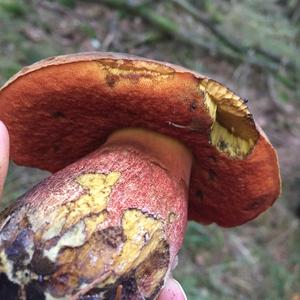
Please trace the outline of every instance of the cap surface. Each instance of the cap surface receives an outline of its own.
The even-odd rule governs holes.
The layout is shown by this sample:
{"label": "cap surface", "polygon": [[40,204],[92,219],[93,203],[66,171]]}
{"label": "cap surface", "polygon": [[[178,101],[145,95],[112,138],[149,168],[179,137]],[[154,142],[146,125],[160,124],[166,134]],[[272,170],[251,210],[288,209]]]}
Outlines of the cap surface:
{"label": "cap surface", "polygon": [[137,127],[156,131],[180,140],[192,151],[194,158],[190,187],[189,218],[206,224],[214,222],[227,227],[238,225],[254,218],[260,213],[272,205],[280,193],[280,179],[276,152],[254,121],[243,100],[221,84],[202,75],[175,65],[128,55],[109,53],[82,53],[47,59],[25,68],[9,80],[0,91],[0,118],[8,128],[11,140],[11,157],[17,164],[44,169],[54,172],[66,166],[101,146],[112,132],[120,128]]}

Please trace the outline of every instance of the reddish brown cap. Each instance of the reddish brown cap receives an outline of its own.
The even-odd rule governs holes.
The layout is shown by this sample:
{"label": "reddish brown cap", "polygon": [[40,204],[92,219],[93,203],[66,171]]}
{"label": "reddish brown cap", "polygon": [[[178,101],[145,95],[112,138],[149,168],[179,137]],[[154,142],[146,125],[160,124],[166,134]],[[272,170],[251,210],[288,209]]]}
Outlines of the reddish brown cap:
{"label": "reddish brown cap", "polygon": [[46,59],[23,69],[8,81],[0,91],[0,119],[4,121],[9,130],[11,139],[11,157],[16,163],[27,166],[40,168],[54,172],[77,160],[100,146],[112,132],[120,128],[135,127],[150,129],[180,140],[192,151],[194,158],[190,188],[189,218],[206,224],[214,222],[225,227],[238,225],[254,218],[260,213],[271,206],[280,193],[280,178],[276,153],[267,139],[255,123],[243,100],[221,84],[202,75],[175,65],[128,55],[108,53],[83,53]]}

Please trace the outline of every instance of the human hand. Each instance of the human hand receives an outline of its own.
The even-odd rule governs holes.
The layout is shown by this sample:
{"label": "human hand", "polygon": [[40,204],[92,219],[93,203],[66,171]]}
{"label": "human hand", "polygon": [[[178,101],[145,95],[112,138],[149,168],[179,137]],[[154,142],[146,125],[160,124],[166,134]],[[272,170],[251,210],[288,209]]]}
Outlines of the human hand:
{"label": "human hand", "polygon": [[0,196],[1,196],[3,189],[5,179],[7,174],[9,157],[9,138],[7,130],[4,124],[0,121]]}
{"label": "human hand", "polygon": [[175,279],[171,278],[167,281],[167,282],[165,286],[161,292],[160,296],[159,296],[158,300],[187,300],[187,298],[181,286]]}

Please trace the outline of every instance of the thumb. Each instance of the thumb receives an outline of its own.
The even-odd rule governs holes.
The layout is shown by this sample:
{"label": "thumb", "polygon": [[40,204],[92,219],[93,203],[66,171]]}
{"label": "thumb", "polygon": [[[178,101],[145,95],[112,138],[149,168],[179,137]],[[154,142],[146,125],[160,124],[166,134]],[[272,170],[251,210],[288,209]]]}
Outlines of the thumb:
{"label": "thumb", "polygon": [[0,120],[0,196],[1,196],[4,184],[5,179],[7,174],[9,157],[9,139],[8,132],[4,124]]}
{"label": "thumb", "polygon": [[187,300],[187,298],[180,284],[175,279],[171,278],[166,282],[166,284],[162,290],[158,299],[159,300]]}

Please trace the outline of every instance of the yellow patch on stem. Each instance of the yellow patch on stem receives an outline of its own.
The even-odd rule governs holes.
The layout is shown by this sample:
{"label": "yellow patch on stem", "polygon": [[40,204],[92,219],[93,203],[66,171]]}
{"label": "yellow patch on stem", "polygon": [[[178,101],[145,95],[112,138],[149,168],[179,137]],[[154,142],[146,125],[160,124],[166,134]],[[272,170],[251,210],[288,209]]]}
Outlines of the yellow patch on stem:
{"label": "yellow patch on stem", "polygon": [[[106,209],[112,189],[120,177],[120,172],[111,172],[107,174],[89,173],[78,176],[76,180],[80,186],[87,191],[75,201],[68,202],[60,206],[52,207],[47,210],[41,211],[37,211],[28,215],[29,221],[32,227],[33,231],[45,241],[49,240],[61,234],[61,232],[66,230],[85,218],[91,218],[91,223],[93,223],[92,219],[97,218],[95,215],[99,215],[102,211]],[[103,214],[99,218],[103,221]]]}
{"label": "yellow patch on stem", "polygon": [[91,214],[97,214],[106,209],[112,189],[118,180],[120,176],[120,172],[112,172],[108,174],[89,173],[81,175],[77,178],[77,182],[84,188],[88,190],[88,193],[83,195],[76,201],[67,203],[66,206],[69,212],[67,220],[65,226],[77,223],[79,220]]}
{"label": "yellow patch on stem", "polygon": [[106,209],[112,189],[120,177],[120,173],[116,172],[112,172],[108,174],[89,173],[81,175],[77,178],[77,181],[83,188],[88,190],[88,192],[75,201],[69,202],[50,213],[48,218],[55,221],[53,224],[51,222],[43,232],[42,237],[43,240],[48,240],[60,234],[64,228],[64,232],[56,244],[56,245],[44,251],[44,256],[48,257],[51,261],[55,262],[58,254],[62,248],[67,247],[73,247],[71,248],[82,246],[85,242],[97,228],[106,218],[106,213],[102,212]]}
{"label": "yellow patch on stem", "polygon": [[121,253],[114,262],[115,267],[114,268],[116,273],[126,273],[134,269],[143,261],[144,261],[149,254],[156,249],[159,243],[164,237],[163,225],[162,221],[153,218],[144,214],[138,210],[127,210],[124,214],[122,222],[122,225],[126,239],[126,241],[124,245]]}

